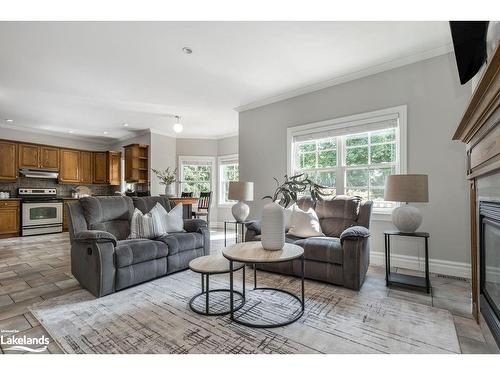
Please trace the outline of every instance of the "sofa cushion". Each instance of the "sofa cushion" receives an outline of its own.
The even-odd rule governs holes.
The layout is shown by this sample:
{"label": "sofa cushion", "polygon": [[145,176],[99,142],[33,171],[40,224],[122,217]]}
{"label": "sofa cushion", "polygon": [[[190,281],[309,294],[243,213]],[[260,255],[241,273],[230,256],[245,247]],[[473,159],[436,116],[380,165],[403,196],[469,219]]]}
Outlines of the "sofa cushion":
{"label": "sofa cushion", "polygon": [[164,242],[145,239],[132,239],[126,240],[118,241],[115,250],[115,263],[118,268],[164,257],[168,256],[169,250]]}
{"label": "sofa cushion", "polygon": [[322,231],[326,236],[333,237],[340,237],[341,233],[347,228],[358,224],[357,223],[360,203],[360,198],[356,197],[342,196],[338,196],[331,200],[318,200],[316,204],[315,210],[320,221]]}
{"label": "sofa cushion", "polygon": [[163,196],[148,196],[146,197],[132,197],[133,205],[140,210],[143,214],[150,212],[153,207],[159,202],[165,209],[168,213],[171,209],[170,202],[168,198]]}
{"label": "sofa cushion", "polygon": [[130,232],[130,219],[134,210],[132,201],[130,197],[124,197],[119,196],[115,197],[85,197],[80,199],[80,203],[82,207],[84,216],[89,230],[100,230],[108,232],[112,234],[119,240],[123,240],[127,238]]}
{"label": "sofa cushion", "polygon": [[180,232],[178,233],[170,233],[161,237],[157,238],[156,241],[160,241],[164,243],[168,246],[169,256],[185,251],[186,251],[204,247],[204,239],[202,234],[197,232]]}
{"label": "sofa cushion", "polygon": [[304,258],[307,260],[311,260],[329,263],[342,264],[343,260],[343,251],[339,238],[327,237],[311,237],[297,240],[293,243],[300,246],[304,249]]}

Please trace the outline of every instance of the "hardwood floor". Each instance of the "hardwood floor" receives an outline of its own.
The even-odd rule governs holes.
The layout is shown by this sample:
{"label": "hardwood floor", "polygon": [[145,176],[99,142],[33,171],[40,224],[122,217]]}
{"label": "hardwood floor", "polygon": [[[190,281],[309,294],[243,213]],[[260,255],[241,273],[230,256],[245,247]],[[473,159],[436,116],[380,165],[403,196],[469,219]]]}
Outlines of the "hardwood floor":
{"label": "hardwood floor", "polygon": [[[32,304],[81,288],[78,282],[71,277],[70,267],[69,240],[67,233],[60,234],[6,239],[0,240],[0,331],[15,330],[28,337],[50,336],[28,310]],[[484,335],[480,327],[472,320],[470,300],[470,284],[468,280],[460,279],[433,274],[431,278],[432,287],[432,295],[404,290],[385,288],[385,272],[382,267],[370,266],[365,284],[359,293],[382,297],[387,296],[448,309],[453,315],[462,353],[493,353],[498,351],[490,337]],[[223,237],[221,231],[216,231],[211,235],[215,242],[214,251],[220,250]],[[62,353],[52,339],[47,351],[51,353]],[[398,272],[414,274],[416,271],[399,269]],[[6,348],[0,345],[0,354]]]}

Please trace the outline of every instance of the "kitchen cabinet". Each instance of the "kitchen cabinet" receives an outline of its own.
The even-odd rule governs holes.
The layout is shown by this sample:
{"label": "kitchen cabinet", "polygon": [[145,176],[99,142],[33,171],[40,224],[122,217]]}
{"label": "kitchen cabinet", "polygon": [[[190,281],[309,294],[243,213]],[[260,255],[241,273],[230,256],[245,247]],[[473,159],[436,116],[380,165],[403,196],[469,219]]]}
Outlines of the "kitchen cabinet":
{"label": "kitchen cabinet", "polygon": [[93,167],[92,152],[85,151],[81,151],[80,154],[80,182],[83,184],[92,184],[93,182]]}
{"label": "kitchen cabinet", "polygon": [[59,170],[59,149],[54,147],[46,146],[40,146],[39,151],[40,159],[39,163],[41,168],[46,169],[50,169]]}
{"label": "kitchen cabinet", "polygon": [[40,148],[38,145],[32,144],[25,144],[21,143],[19,146],[19,168],[39,168],[40,162],[39,164],[40,154],[39,156]]}
{"label": "kitchen cabinet", "polygon": [[64,183],[80,183],[80,151],[76,150],[68,149],[60,149],[60,161],[59,182]]}
{"label": "kitchen cabinet", "polygon": [[17,179],[18,171],[17,153],[18,149],[17,143],[13,142],[5,141],[0,141],[0,161],[1,159],[0,168],[0,181],[14,181]]}
{"label": "kitchen cabinet", "polygon": [[60,155],[59,150],[57,147],[46,146],[33,144],[28,144],[21,143],[19,146],[19,168],[38,168],[55,170],[59,170],[59,159]]}
{"label": "kitchen cabinet", "polygon": [[109,159],[109,184],[114,186],[116,185],[120,185],[121,183],[121,153],[119,152],[110,152],[108,153]]}
{"label": "kitchen cabinet", "polygon": [[0,200],[0,238],[13,237],[19,235],[20,219],[20,202],[17,200]]}
{"label": "kitchen cabinet", "polygon": [[93,184],[108,184],[108,163],[107,152],[93,152]]}
{"label": "kitchen cabinet", "polygon": [[132,144],[124,147],[125,151],[125,181],[129,183],[148,184],[149,182],[149,146],[142,144]]}

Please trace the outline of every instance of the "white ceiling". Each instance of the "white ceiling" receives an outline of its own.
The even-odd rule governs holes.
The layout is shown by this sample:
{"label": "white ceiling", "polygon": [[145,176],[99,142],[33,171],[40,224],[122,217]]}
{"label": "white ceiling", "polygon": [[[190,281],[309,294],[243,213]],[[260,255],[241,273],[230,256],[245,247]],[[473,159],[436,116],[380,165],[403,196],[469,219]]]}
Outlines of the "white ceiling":
{"label": "white ceiling", "polygon": [[[341,79],[374,67],[394,66],[450,51],[451,39],[447,22],[99,22],[0,22],[0,125],[75,136],[110,140],[124,138],[149,127],[170,135],[175,113],[181,116],[184,127],[183,137],[223,137],[237,132],[239,114],[233,109],[253,103],[266,103],[307,90],[313,90]],[[190,56],[182,52],[184,45],[194,50]],[[15,119],[13,124],[4,123],[5,118]],[[122,123],[131,124],[126,129]]]}

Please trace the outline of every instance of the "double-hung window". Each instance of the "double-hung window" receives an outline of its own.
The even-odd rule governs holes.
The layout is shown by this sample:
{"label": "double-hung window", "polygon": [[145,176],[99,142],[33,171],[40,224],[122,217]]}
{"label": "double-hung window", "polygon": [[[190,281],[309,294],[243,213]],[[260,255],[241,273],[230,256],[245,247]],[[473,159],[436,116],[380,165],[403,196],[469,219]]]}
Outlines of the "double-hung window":
{"label": "double-hung window", "polygon": [[199,157],[179,156],[179,168],[180,186],[181,192],[192,192],[194,197],[199,197],[201,192],[209,192],[214,190],[215,184],[215,159],[212,157]]}
{"label": "double-hung window", "polygon": [[406,106],[401,106],[384,110],[301,126],[288,129],[289,149],[289,173],[294,174],[305,173],[316,182],[328,188],[326,192],[336,195],[343,195],[359,196],[364,200],[373,200],[375,212],[389,212],[397,203],[384,201],[384,191],[386,175],[406,173]]}
{"label": "double-hung window", "polygon": [[239,181],[239,170],[238,155],[237,154],[233,155],[227,155],[218,157],[219,173],[219,200],[218,198],[219,205],[229,205],[235,202],[228,199],[229,183],[235,181]]}

